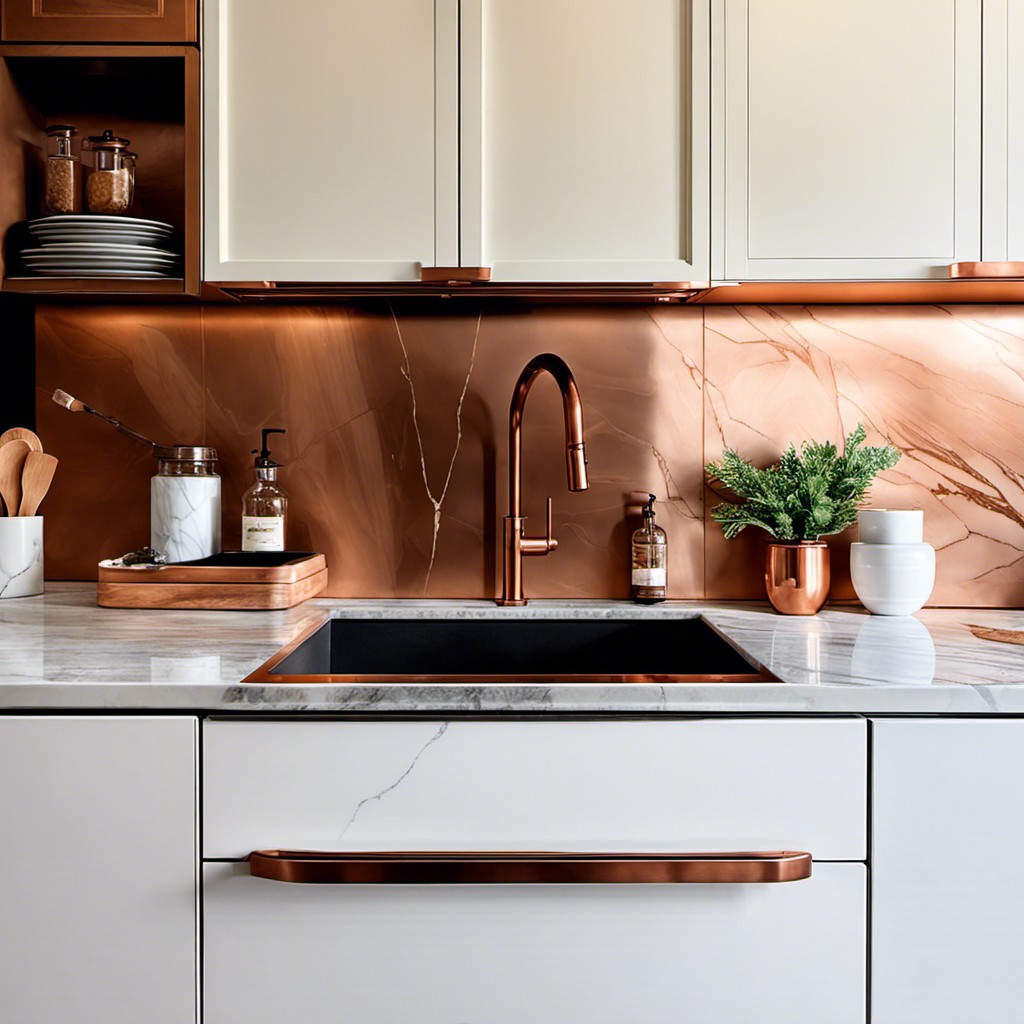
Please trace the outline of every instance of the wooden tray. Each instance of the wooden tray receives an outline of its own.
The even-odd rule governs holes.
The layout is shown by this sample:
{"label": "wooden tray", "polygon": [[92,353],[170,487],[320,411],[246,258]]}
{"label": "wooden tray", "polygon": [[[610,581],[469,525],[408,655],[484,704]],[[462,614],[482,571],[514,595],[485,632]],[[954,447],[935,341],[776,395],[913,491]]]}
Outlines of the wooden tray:
{"label": "wooden tray", "polygon": [[239,610],[282,609],[292,607],[322,592],[328,579],[325,555],[319,553],[287,551],[283,552],[225,552],[205,559],[153,567],[98,567],[97,604],[104,607]]}

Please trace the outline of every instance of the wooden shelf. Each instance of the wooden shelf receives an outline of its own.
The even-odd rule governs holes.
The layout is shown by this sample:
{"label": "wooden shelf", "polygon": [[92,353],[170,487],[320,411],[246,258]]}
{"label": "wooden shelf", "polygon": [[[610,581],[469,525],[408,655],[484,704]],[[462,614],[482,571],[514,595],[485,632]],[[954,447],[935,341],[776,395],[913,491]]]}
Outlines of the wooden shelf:
{"label": "wooden shelf", "polygon": [[17,277],[0,285],[3,291],[38,294],[199,294],[200,233],[200,55],[195,46],[129,45],[0,44],[0,49],[0,181],[0,228],[5,248],[0,273],[21,273],[9,250],[11,227],[41,215],[40,197],[45,157],[45,125],[53,123],[74,124],[82,137],[110,128],[132,140],[132,149],[139,154],[136,182],[136,201],[129,215],[172,223],[183,242],[184,274],[176,279],[71,278]]}
{"label": "wooden shelf", "polygon": [[6,279],[1,290],[13,293],[52,294],[56,293],[111,294],[127,293],[138,294],[182,294],[186,291],[184,278],[137,279],[93,278],[14,277]]}

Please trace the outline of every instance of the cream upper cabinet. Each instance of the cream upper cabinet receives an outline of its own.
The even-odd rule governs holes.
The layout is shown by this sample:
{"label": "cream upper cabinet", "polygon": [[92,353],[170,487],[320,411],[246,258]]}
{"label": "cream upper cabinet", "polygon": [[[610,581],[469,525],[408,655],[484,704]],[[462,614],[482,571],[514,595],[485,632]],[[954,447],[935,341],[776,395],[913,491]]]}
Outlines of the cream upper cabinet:
{"label": "cream upper cabinet", "polygon": [[209,0],[204,4],[205,278],[211,281],[416,281],[423,267],[491,267],[495,281],[691,281],[708,276],[708,0],[407,0]]}
{"label": "cream upper cabinet", "polygon": [[211,281],[418,281],[421,266],[457,263],[457,0],[206,0],[204,6],[204,277]]}
{"label": "cream upper cabinet", "polygon": [[461,259],[465,266],[491,266],[493,281],[683,281],[708,279],[708,9],[706,0],[463,0],[461,27]]}
{"label": "cream upper cabinet", "polygon": [[984,175],[984,215],[982,241],[982,260],[1024,262],[1024,0],[984,0],[984,128],[985,150]]}
{"label": "cream upper cabinet", "polygon": [[981,258],[981,75],[982,0],[718,0],[714,0],[713,161],[713,278],[771,280],[945,278],[951,262]]}

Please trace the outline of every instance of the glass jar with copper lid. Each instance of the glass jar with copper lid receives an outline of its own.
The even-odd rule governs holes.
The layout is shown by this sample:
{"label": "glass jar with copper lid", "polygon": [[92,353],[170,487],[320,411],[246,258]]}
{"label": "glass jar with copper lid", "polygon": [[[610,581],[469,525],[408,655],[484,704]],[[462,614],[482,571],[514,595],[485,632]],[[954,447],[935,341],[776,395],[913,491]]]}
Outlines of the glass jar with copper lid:
{"label": "glass jar with copper lid", "polygon": [[56,124],[46,127],[47,143],[47,152],[45,168],[44,212],[51,214],[72,214],[81,212],[82,191],[81,180],[81,164],[77,155],[72,152],[72,140],[78,133],[74,125]]}
{"label": "glass jar with copper lid", "polygon": [[87,168],[85,192],[88,211],[94,214],[122,214],[127,212],[133,202],[136,155],[129,150],[130,140],[116,136],[111,129],[107,129],[99,136],[89,136],[83,141],[82,150],[91,153],[91,163]]}

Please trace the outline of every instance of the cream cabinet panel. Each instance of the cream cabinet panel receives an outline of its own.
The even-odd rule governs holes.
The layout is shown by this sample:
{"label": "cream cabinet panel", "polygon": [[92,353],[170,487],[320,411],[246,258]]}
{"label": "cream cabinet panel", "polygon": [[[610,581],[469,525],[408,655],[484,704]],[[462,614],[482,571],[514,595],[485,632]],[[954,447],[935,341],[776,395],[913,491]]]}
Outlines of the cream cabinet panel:
{"label": "cream cabinet panel", "polygon": [[197,1020],[197,895],[196,720],[191,718],[17,717],[0,717],[0,1018],[13,1024],[186,1024]]}
{"label": "cream cabinet panel", "polygon": [[708,278],[708,0],[462,0],[461,259],[464,266],[491,266],[493,281],[684,281]]}
{"label": "cream cabinet panel", "polygon": [[1020,926],[1024,916],[1024,821],[1019,810],[1024,771],[1024,720],[943,720],[929,719],[873,721],[872,982],[872,1022],[883,1024],[1019,1024],[1024,1004],[1024,935]]}
{"label": "cream cabinet panel", "polygon": [[781,884],[711,885],[296,885],[249,877],[246,864],[209,863],[204,866],[205,1024],[304,1022],[308,1024],[448,1024],[459,1021],[493,1024],[681,1024],[863,1024],[865,1017],[865,866],[851,863],[815,864],[811,879]]}
{"label": "cream cabinet panel", "polygon": [[204,3],[205,279],[212,281],[269,281],[419,280],[420,266],[457,263],[457,94],[458,0],[208,0]]}
{"label": "cream cabinet panel", "polygon": [[984,192],[983,261],[1024,261],[1024,0],[985,0],[984,15]]}
{"label": "cream cabinet panel", "polygon": [[715,0],[714,183],[722,190],[715,213],[716,249],[713,275],[718,279],[883,279],[947,277],[950,262],[979,259],[981,244],[981,0],[748,0]]}

